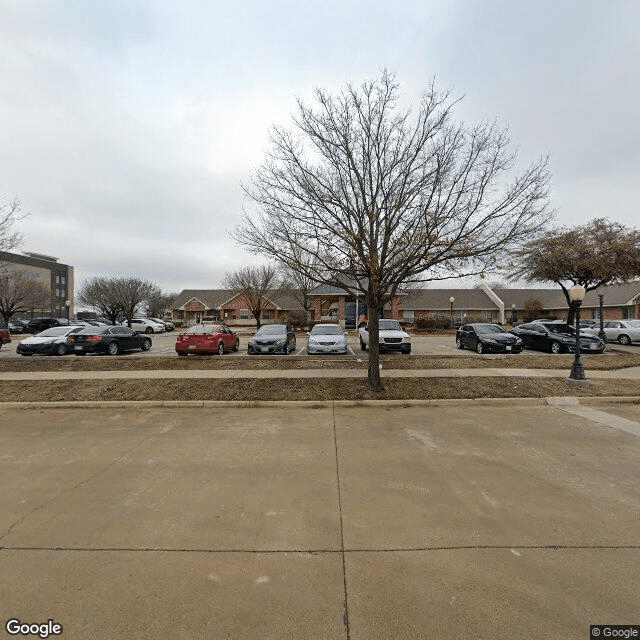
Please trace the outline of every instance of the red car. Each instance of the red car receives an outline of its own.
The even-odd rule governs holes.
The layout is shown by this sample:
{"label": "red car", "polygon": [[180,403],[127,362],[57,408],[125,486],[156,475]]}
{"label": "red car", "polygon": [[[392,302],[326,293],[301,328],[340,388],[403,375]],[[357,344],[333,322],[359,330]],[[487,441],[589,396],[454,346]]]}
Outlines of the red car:
{"label": "red car", "polygon": [[7,325],[4,321],[0,320],[0,347],[5,344],[11,342],[10,332]]}
{"label": "red car", "polygon": [[217,353],[222,356],[226,351],[238,351],[239,347],[239,340],[236,334],[227,326],[218,324],[198,324],[191,327],[185,332],[178,335],[176,340],[175,349],[179,356],[186,356],[189,354],[208,354]]}

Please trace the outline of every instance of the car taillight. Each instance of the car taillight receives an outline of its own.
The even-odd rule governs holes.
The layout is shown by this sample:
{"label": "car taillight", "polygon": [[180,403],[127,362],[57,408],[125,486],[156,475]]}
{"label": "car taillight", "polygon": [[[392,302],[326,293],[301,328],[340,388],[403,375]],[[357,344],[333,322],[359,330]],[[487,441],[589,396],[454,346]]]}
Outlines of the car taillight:
{"label": "car taillight", "polygon": [[89,337],[88,342],[94,343],[98,342],[102,340],[102,337],[99,335],[94,335]]}

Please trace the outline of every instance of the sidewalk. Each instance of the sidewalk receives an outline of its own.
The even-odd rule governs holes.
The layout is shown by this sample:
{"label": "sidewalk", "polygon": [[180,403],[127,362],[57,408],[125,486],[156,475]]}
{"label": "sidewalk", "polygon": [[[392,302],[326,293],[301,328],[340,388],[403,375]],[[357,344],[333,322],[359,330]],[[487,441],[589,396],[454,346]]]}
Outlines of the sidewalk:
{"label": "sidewalk", "polygon": [[[284,369],[270,370],[177,370],[93,371],[59,372],[48,371],[36,372],[0,372],[0,381],[43,380],[92,380],[115,379],[292,379],[319,378],[361,378],[367,376],[367,368],[360,369]],[[383,378],[440,378],[485,377],[568,378],[569,369],[523,369],[501,368],[478,368],[469,369],[383,369],[381,373]],[[617,379],[640,380],[640,366],[631,368],[606,371],[586,370],[587,379]]]}

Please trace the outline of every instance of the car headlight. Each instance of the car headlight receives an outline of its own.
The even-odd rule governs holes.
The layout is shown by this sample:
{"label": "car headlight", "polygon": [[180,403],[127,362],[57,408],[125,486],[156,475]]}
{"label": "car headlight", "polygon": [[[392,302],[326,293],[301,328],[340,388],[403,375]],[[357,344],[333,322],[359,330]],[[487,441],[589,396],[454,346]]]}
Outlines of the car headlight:
{"label": "car headlight", "polygon": [[317,340],[313,339],[314,338],[309,338],[308,343],[309,344],[318,344]]}
{"label": "car headlight", "polygon": [[481,342],[491,344],[495,344],[496,342],[496,340],[489,338],[484,338],[486,339],[481,339]]}
{"label": "car headlight", "polygon": [[286,343],[286,339],[280,339],[282,340],[278,340],[275,344],[275,346],[281,346],[285,344]]}
{"label": "car headlight", "polygon": [[252,339],[251,338],[248,342],[249,347],[250,346],[255,347],[255,341]]}
{"label": "car headlight", "polygon": [[411,342],[411,338],[408,334],[407,336],[403,337],[402,342],[405,343],[409,343]]}

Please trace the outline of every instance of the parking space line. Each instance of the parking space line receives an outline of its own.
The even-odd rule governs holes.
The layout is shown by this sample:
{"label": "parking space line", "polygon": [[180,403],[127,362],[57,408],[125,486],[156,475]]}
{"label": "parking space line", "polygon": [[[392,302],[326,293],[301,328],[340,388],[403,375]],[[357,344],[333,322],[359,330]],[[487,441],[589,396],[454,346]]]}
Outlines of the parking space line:
{"label": "parking space line", "polygon": [[297,356],[302,354],[302,353],[305,349],[305,347],[301,347],[301,348],[295,355]]}

